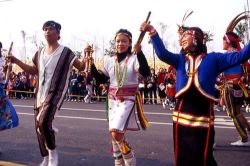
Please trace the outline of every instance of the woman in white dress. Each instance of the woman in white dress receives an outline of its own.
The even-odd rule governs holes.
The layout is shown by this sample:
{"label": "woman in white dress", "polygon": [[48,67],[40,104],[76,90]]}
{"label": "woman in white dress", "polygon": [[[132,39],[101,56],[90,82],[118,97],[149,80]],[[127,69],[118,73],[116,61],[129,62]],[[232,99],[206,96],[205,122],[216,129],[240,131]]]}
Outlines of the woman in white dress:
{"label": "woman in white dress", "polygon": [[[108,97],[107,101],[108,101],[107,109],[109,125],[109,131],[112,137],[113,154],[115,161],[115,166],[135,166],[136,162],[134,152],[128,142],[125,138],[125,132],[128,130],[140,130],[140,126],[137,122],[137,117],[143,130],[146,129],[149,125],[143,113],[141,100],[139,95],[138,84],[138,75],[140,74],[145,77],[149,76],[150,70],[146,59],[141,49],[140,44],[135,44],[133,54],[132,51],[132,34],[128,30],[124,29],[120,29],[115,36],[115,41],[116,51],[115,55],[106,57],[104,59],[104,65],[101,73],[96,69],[95,65],[91,65],[91,73],[95,78],[97,82],[102,83],[109,81],[110,83]],[[137,115],[136,117],[135,110],[137,110]]]}

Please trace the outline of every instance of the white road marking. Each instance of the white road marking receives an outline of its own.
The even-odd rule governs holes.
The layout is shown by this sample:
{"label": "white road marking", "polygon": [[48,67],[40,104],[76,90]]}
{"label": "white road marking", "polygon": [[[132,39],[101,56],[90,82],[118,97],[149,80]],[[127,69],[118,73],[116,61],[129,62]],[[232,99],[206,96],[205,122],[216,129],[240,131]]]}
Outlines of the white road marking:
{"label": "white road marking", "polygon": [[[105,110],[99,109],[100,110],[96,109],[91,109],[77,108],[72,108],[62,107],[61,110],[67,110],[82,111],[97,112],[105,112]],[[148,112],[144,112],[145,114],[154,115],[172,115],[172,113],[162,113]],[[23,105],[14,105],[14,107],[29,108],[33,108],[33,106]]]}
{"label": "white road marking", "polygon": [[[215,124],[215,128],[236,129],[235,128],[232,119],[226,115],[224,116],[223,116],[219,115],[221,116],[216,116],[214,124]],[[56,115],[56,117],[61,118],[73,119],[86,120],[103,121],[107,121],[107,119],[103,118],[99,118],[81,117],[70,116],[60,115]],[[61,110],[69,110],[82,111],[99,112],[105,112],[105,110],[90,109],[76,108],[72,108],[62,107]],[[143,112],[147,115],[159,115],[172,116],[172,113],[149,112]],[[162,122],[155,122],[151,121],[148,123],[155,125],[168,125],[172,126],[172,123]],[[14,105],[15,107],[28,108],[33,108],[33,106],[23,105]],[[24,113],[18,112],[19,115],[23,115],[34,116],[34,114],[32,113]],[[250,117],[246,117],[249,119]]]}

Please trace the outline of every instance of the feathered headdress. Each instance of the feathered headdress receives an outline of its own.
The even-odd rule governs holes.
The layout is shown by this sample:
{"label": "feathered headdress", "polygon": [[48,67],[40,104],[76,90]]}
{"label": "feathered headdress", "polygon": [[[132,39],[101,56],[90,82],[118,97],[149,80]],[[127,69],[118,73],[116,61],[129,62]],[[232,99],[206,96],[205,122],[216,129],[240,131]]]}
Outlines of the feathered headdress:
{"label": "feathered headdress", "polygon": [[250,18],[249,13],[249,11],[244,11],[246,12],[243,12],[237,15],[229,24],[226,30],[226,32],[229,32],[234,30],[236,26],[240,21],[245,20]]}
{"label": "feathered headdress", "polygon": [[[180,36],[182,36],[184,32],[190,29],[192,29],[191,27],[187,27],[184,25],[186,20],[187,20],[187,19],[193,12],[194,11],[190,11],[190,12],[187,10],[182,20],[182,24],[180,25],[177,24],[178,28],[178,32]],[[203,42],[202,43],[204,44],[209,41],[212,41],[213,34],[209,32],[204,32],[203,30],[203,34],[202,38]]]}
{"label": "feathered headdress", "polygon": [[[247,30],[243,24],[243,28],[244,29],[240,30],[242,32],[239,32],[239,30],[236,29],[237,24],[243,20],[246,20],[250,18],[249,15],[249,11],[245,11],[237,15],[229,24],[226,29],[226,32],[224,36],[223,35],[223,40],[224,40],[228,43],[235,46],[233,47],[236,48],[239,52],[241,49],[240,43],[241,41],[244,45],[244,35],[243,33]],[[238,31],[238,34],[234,32],[235,28],[237,32]]]}
{"label": "feathered headdress", "polygon": [[178,28],[178,32],[181,36],[187,29],[184,25],[184,24],[186,20],[193,12],[194,11],[192,11],[188,13],[188,10],[187,10],[184,15],[182,21],[181,25],[179,25],[177,24]]}

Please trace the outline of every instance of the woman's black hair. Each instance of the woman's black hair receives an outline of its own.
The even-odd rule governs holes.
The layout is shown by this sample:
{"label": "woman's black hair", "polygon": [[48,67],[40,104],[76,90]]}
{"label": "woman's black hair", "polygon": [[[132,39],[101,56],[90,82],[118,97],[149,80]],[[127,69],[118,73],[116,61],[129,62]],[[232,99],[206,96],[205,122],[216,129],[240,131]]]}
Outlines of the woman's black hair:
{"label": "woman's black hair", "polygon": [[126,29],[119,29],[116,33],[115,38],[118,34],[122,33],[127,34],[129,38],[131,41],[132,43],[132,33]]}
{"label": "woman's black hair", "polygon": [[[226,35],[230,35],[234,37],[235,38],[240,40],[240,37],[234,32],[232,31],[230,31],[226,33]],[[237,42],[234,42],[230,41],[230,45],[234,48],[237,49],[238,45]]]}

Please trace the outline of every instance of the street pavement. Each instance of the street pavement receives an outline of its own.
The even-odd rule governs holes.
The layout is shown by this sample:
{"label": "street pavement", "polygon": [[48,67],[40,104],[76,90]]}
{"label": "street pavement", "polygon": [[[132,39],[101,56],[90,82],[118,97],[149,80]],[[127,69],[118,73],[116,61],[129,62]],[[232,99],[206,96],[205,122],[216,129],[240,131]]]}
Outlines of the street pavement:
{"label": "street pavement", "polygon": [[[56,116],[54,124],[59,131],[56,136],[57,143],[57,147],[59,154],[59,166],[112,166],[113,162],[111,150],[110,136],[108,130],[108,125],[106,119],[105,106],[105,102],[96,102],[92,104],[88,104],[81,102],[64,102],[62,108]],[[173,152],[172,123],[171,112],[168,108],[164,109],[161,105],[144,105],[146,117],[150,122],[151,126],[147,131],[131,132],[127,132],[127,138],[136,153],[137,161],[137,166],[173,166]],[[33,106],[34,100],[13,100],[12,101],[18,113],[20,120],[20,125],[16,128],[1,132],[0,147],[1,147],[0,162],[0,166],[38,166],[42,160],[36,138],[34,127]],[[215,124],[215,128],[216,134],[215,139],[216,145],[214,154],[219,166],[250,166],[250,147],[236,147],[230,146],[230,142],[236,141],[238,136],[232,121],[223,111],[215,112],[216,117]],[[250,113],[245,113],[245,114],[250,122]]]}

